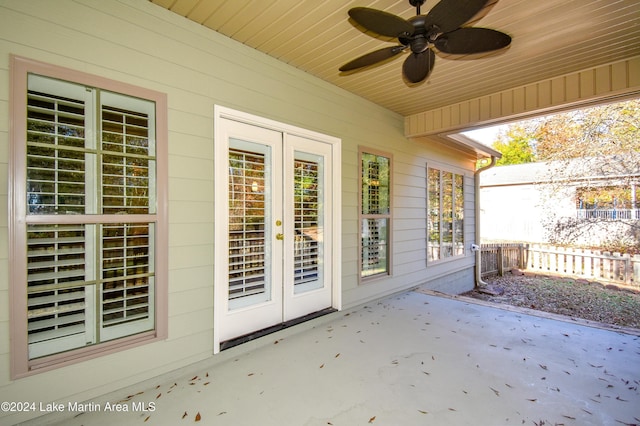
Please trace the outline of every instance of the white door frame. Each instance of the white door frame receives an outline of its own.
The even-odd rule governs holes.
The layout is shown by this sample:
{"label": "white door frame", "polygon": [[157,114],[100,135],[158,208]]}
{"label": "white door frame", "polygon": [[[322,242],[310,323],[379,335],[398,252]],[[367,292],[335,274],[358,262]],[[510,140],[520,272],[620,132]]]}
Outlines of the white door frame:
{"label": "white door frame", "polygon": [[[214,158],[225,158],[228,154],[228,143],[225,139],[220,123],[222,118],[236,121],[281,132],[284,136],[294,135],[331,145],[332,165],[332,197],[328,214],[332,215],[333,224],[331,237],[333,250],[331,252],[331,273],[330,280],[332,292],[332,308],[341,310],[342,299],[341,286],[341,203],[342,194],[341,189],[341,139],[275,121],[221,106],[214,105]],[[223,302],[227,297],[224,291],[224,286],[215,286],[215,283],[228,281],[225,268],[215,266],[220,263],[220,259],[228,258],[228,249],[226,245],[226,233],[220,224],[226,224],[228,215],[226,191],[214,191],[214,298],[213,350],[214,354],[220,352],[220,321]],[[227,171],[225,167],[215,167],[214,174],[214,189],[227,184]]]}

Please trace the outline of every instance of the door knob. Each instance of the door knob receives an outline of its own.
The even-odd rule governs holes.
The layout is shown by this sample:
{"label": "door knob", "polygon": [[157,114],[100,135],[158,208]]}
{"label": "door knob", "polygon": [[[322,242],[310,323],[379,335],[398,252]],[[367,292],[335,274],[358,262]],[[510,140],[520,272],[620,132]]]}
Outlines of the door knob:
{"label": "door knob", "polygon": [[278,240],[282,240],[284,239],[284,235],[281,233],[277,233],[276,235],[276,239]]}

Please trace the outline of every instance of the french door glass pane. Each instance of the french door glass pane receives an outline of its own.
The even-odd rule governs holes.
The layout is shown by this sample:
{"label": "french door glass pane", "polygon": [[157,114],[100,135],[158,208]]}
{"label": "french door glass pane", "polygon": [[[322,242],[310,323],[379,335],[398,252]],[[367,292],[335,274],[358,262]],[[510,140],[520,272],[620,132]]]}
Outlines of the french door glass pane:
{"label": "french door glass pane", "polygon": [[266,245],[269,229],[270,206],[268,198],[270,181],[270,157],[267,147],[249,143],[238,141],[243,147],[251,148],[255,145],[255,150],[249,150],[230,148],[229,153],[229,291],[230,308],[236,308],[259,301],[268,300],[270,296],[269,267],[270,255]]}
{"label": "french door glass pane", "polygon": [[294,292],[307,291],[322,286],[323,214],[323,161],[322,157],[296,152],[294,166]]}

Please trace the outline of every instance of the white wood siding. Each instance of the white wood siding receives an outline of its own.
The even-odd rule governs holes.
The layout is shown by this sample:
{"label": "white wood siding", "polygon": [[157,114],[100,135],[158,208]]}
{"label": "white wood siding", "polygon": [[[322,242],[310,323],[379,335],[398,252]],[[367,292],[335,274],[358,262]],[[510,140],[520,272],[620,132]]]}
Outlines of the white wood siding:
{"label": "white wood siding", "polygon": [[[13,381],[9,378],[8,212],[0,210],[0,400],[25,401],[82,401],[213,356],[213,236],[214,200],[213,112],[215,103],[343,139],[342,212],[342,274],[343,304],[345,308],[468,268],[474,263],[471,254],[460,261],[448,262],[426,269],[426,213],[426,162],[434,160],[471,171],[474,160],[427,142],[411,143],[404,136],[403,118],[351,94],[143,0],[104,1],[100,0],[3,0],[0,7],[0,204],[8,205],[8,121],[9,53],[71,68],[167,93],[169,110],[169,339]],[[394,229],[394,277],[358,286],[357,161],[358,145],[391,152],[394,156],[394,198],[397,207]],[[467,213],[465,238],[473,237],[473,178],[466,180]],[[6,413],[0,413],[0,423],[23,421],[34,414],[22,414],[3,419]]]}

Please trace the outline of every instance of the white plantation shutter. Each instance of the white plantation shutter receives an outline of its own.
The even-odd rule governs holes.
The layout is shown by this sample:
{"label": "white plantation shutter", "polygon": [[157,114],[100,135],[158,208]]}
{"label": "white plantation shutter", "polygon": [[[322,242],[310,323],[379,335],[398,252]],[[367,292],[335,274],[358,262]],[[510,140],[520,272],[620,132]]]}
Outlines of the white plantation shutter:
{"label": "white plantation shutter", "polygon": [[311,282],[321,282],[322,269],[320,264],[322,257],[322,226],[321,219],[323,215],[322,209],[324,202],[321,191],[322,183],[322,168],[318,161],[311,159],[303,159],[297,158],[294,163],[294,229],[295,233],[294,242],[294,285],[299,286]]}
{"label": "white plantation shutter", "polygon": [[465,255],[464,242],[464,176],[453,172],[430,167],[427,167],[427,195],[428,199],[427,218],[427,227],[428,261],[433,261]]}
{"label": "white plantation shutter", "polygon": [[267,228],[266,217],[266,195],[264,190],[266,174],[264,153],[247,151],[236,149],[229,149],[229,300],[244,298],[248,296],[264,294],[267,290],[267,254],[265,250],[265,245]]}
{"label": "white plantation shutter", "polygon": [[101,310],[100,319],[102,340],[108,340],[141,331],[147,330],[153,327],[153,310],[154,278],[153,255],[154,229],[152,224],[111,224],[102,226],[102,263]]}
{"label": "white plantation shutter", "polygon": [[155,132],[153,103],[108,92],[104,92],[100,97],[102,141],[102,208],[104,214],[142,214],[155,213]]}
{"label": "white plantation shutter", "polygon": [[28,227],[27,247],[28,269],[28,336],[30,357],[34,358],[82,346],[92,339],[92,331],[87,320],[92,318],[91,300],[87,297],[93,292],[86,287],[86,271],[92,267],[87,264],[91,260],[86,251],[85,227],[81,225],[33,225]]}
{"label": "white plantation shutter", "polygon": [[[41,216],[39,222],[27,226],[27,303],[29,358],[33,359],[154,329],[155,255],[155,223],[148,221],[156,212],[155,106],[153,102],[36,75],[29,75],[27,105],[26,216]],[[72,214],[76,223],[57,219]],[[119,215],[117,224],[105,216],[115,214]]]}
{"label": "white plantation shutter", "polygon": [[361,188],[360,211],[360,278],[366,278],[381,274],[389,274],[391,263],[391,251],[389,247],[389,243],[391,232],[391,155],[386,155],[361,152],[360,169]]}
{"label": "white plantation shutter", "polygon": [[93,172],[91,161],[95,156],[89,156],[91,146],[85,143],[85,135],[92,132],[93,123],[85,112],[86,104],[91,102],[92,96],[84,87],[30,74],[27,107],[27,194],[29,214],[82,214],[86,213],[85,198],[93,193],[87,191],[86,179],[88,171]]}

